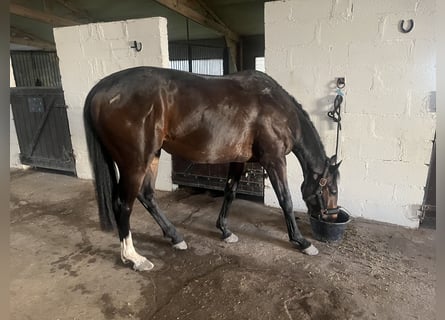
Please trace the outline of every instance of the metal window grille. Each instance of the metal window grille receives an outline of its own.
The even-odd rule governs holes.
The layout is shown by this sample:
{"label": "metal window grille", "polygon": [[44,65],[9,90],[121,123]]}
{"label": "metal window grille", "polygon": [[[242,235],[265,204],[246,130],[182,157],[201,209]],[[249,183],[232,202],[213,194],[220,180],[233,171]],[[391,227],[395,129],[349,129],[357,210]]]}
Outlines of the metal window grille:
{"label": "metal window grille", "polygon": [[210,75],[224,75],[224,53],[225,49],[221,47],[215,47],[196,45],[191,45],[180,43],[170,43],[169,47],[170,57],[170,68],[177,70],[190,71],[194,73]]}
{"label": "metal window grille", "polygon": [[33,87],[37,86],[48,87],[61,87],[61,78],[59,69],[58,58],[56,52],[40,51],[11,51],[11,59],[16,85],[18,87]]}

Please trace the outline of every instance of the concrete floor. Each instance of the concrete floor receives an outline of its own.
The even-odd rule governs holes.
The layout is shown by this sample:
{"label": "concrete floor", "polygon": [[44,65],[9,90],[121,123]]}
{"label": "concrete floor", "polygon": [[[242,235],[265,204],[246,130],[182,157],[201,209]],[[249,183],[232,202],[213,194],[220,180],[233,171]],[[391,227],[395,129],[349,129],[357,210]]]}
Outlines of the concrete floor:
{"label": "concrete floor", "polygon": [[[206,193],[196,193],[181,189],[172,193],[162,192],[158,194],[161,208],[183,234],[189,245],[189,250],[182,252],[174,251],[167,240],[163,239],[161,231],[141,205],[137,204],[132,217],[132,229],[136,248],[156,265],[150,272],[136,272],[120,262],[118,237],[114,234],[101,232],[98,226],[97,210],[91,181],[85,181],[59,174],[29,170],[11,172],[11,227],[10,248],[11,260],[10,309],[11,319],[285,319],[435,319],[435,270],[434,229],[409,230],[399,227],[356,219],[351,220],[342,242],[333,244],[313,242],[321,252],[317,257],[311,257],[301,254],[288,243],[284,220],[280,211],[254,202],[238,199],[234,202],[229,221],[231,228],[241,239],[238,243],[229,245],[219,241],[219,233],[214,226],[222,198]],[[299,225],[304,235],[311,239],[311,231],[307,217],[299,212]]]}

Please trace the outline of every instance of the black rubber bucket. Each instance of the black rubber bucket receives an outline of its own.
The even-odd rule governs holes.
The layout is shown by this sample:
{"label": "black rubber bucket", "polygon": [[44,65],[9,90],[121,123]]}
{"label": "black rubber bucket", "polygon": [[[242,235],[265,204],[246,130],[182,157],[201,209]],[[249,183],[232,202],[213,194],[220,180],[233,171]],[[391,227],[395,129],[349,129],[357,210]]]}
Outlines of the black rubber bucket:
{"label": "black rubber bucket", "polygon": [[314,238],[319,241],[326,242],[335,242],[341,240],[346,229],[347,225],[350,221],[350,215],[342,208],[340,207],[336,222],[327,222],[312,216],[310,216],[310,222]]}

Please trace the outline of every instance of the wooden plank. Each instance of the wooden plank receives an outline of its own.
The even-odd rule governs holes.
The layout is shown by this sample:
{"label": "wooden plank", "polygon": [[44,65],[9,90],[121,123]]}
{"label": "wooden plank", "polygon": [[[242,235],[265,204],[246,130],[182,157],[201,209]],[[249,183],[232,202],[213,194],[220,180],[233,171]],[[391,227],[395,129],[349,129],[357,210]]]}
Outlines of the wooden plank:
{"label": "wooden plank", "polygon": [[55,1],[71,11],[72,13],[76,15],[76,17],[80,19],[85,19],[89,21],[87,22],[94,22],[94,18],[90,16],[87,12],[87,11],[80,9],[74,4],[73,5],[72,1],[66,0],[52,0],[50,1]]}
{"label": "wooden plank", "polygon": [[215,14],[213,10],[210,9],[206,3],[202,0],[195,0],[199,5],[200,7],[206,11],[206,13],[207,13],[212,16],[212,18],[220,24],[225,26],[227,27],[223,21]]}
{"label": "wooden plank", "polygon": [[[225,24],[221,23],[221,19],[215,19],[216,14],[212,13],[205,15],[190,6],[189,1],[183,0],[154,0],[162,5],[192,20],[202,25],[212,29],[222,34],[233,41],[238,42],[239,40],[239,35],[231,30]],[[201,3],[195,1],[196,5],[194,6],[202,8],[202,11],[207,12],[211,11],[207,6],[204,8],[199,4]]]}
{"label": "wooden plank", "polygon": [[51,42],[42,39],[33,34],[26,32],[15,27],[11,25],[10,30],[10,42],[12,43],[35,47],[44,50],[52,51],[55,50],[55,44]]}
{"label": "wooden plank", "polygon": [[[202,25],[212,29],[220,33],[224,36],[231,58],[235,71],[237,71],[237,54],[238,50],[237,45],[239,41],[239,35],[231,30],[222,21],[203,1],[199,0],[155,0],[160,4]],[[204,14],[200,12],[206,12]]]}
{"label": "wooden plank", "polygon": [[[22,163],[37,167],[59,170],[75,174],[75,161],[73,155],[66,109],[61,88],[40,88],[11,88],[11,101],[14,118],[20,149],[20,158]],[[40,112],[31,112],[28,102],[28,97],[42,97],[47,108],[44,113]]]}
{"label": "wooden plank", "polygon": [[79,24],[81,22],[57,16],[53,14],[40,11],[19,5],[14,3],[10,3],[10,13],[16,15],[24,17],[45,23],[55,27],[64,26],[70,26]]}

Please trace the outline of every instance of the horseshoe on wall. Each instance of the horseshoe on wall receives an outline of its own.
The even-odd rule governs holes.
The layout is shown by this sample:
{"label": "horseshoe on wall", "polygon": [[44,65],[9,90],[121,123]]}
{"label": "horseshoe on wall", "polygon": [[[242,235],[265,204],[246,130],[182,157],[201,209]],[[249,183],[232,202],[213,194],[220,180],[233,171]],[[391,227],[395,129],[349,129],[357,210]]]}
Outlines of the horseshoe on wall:
{"label": "horseshoe on wall", "polygon": [[405,27],[405,20],[401,20],[399,24],[399,26],[400,32],[405,33],[409,33],[414,27],[414,23],[413,19],[410,19],[407,21],[408,23],[407,27]]}

